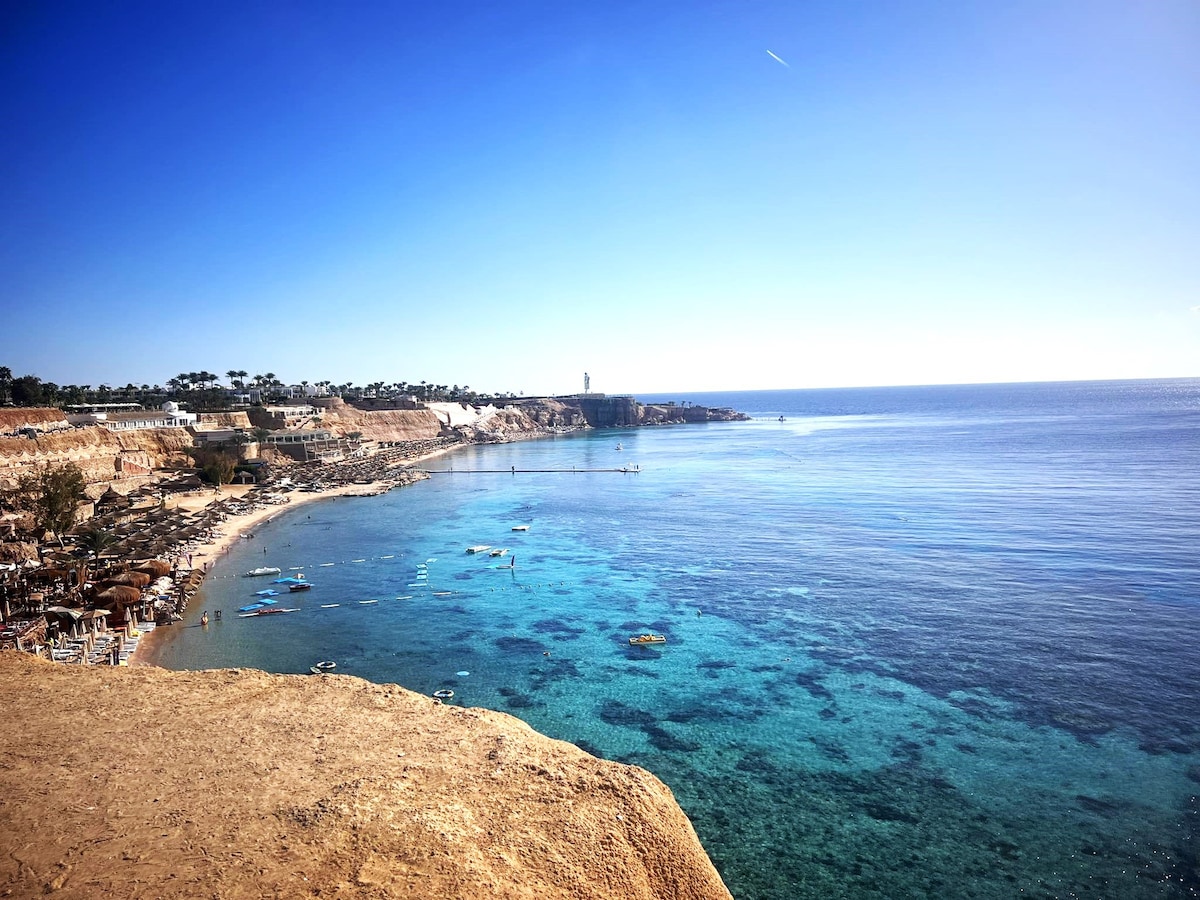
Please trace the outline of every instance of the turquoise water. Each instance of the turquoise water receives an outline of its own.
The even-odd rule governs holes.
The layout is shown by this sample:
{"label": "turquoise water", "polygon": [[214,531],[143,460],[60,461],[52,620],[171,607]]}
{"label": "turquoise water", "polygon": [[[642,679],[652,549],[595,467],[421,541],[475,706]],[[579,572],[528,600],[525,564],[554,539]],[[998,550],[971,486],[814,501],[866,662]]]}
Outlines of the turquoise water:
{"label": "turquoise water", "polygon": [[[300,674],[319,659],[336,659],[339,671],[428,693],[449,687],[458,703],[504,710],[600,756],[644,765],[671,786],[735,897],[1184,897],[1200,891],[1197,845],[1200,575],[1195,549],[1200,510],[1200,381],[1151,382],[786,392],[675,397],[738,407],[756,416],[749,422],[611,431],[459,451],[435,464],[456,471],[380,497],[332,499],[286,511],[219,562],[184,626],[206,609],[223,612],[207,629],[177,626],[162,647],[160,663],[175,668],[246,666]],[[267,584],[237,574],[262,563],[305,572],[314,589],[280,598],[295,613],[243,620],[235,611]],[[641,473],[472,474],[469,469],[604,468],[638,465]],[[667,635],[663,647],[629,648],[627,637],[649,629]],[[512,549],[502,560],[463,552],[476,543]]]}

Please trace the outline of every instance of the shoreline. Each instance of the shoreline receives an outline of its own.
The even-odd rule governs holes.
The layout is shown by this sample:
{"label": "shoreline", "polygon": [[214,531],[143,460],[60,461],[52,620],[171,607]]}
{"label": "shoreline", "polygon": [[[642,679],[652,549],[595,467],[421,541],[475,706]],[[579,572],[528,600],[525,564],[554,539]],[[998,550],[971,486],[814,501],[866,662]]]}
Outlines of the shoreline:
{"label": "shoreline", "polygon": [[[343,497],[369,497],[388,492],[397,487],[405,487],[415,482],[396,483],[386,478],[378,478],[372,481],[348,483],[317,491],[293,491],[287,494],[287,503],[268,504],[239,515],[231,515],[223,522],[216,536],[200,545],[189,554],[194,564],[194,570],[203,571],[206,578],[214,564],[238,542],[253,534],[253,529],[272,520],[282,512],[322,500]],[[127,661],[128,667],[157,667],[155,650],[162,639],[159,635],[159,628],[142,633],[137,648]],[[239,491],[236,486],[223,486],[222,493],[211,493],[204,503],[194,505],[197,510],[223,499],[240,499],[251,492],[253,485]],[[416,468],[425,461],[452,453],[464,445],[451,445],[424,453],[408,462],[403,468],[408,469]],[[177,506],[191,505],[182,500]]]}

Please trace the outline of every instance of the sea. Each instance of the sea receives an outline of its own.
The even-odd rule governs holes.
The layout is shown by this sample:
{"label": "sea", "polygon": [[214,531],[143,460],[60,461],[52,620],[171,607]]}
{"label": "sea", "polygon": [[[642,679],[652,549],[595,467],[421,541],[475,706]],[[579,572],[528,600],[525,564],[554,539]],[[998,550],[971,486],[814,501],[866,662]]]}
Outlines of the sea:
{"label": "sea", "polygon": [[[304,675],[318,660],[336,661],[336,671],[429,694],[451,689],[454,703],[503,711],[599,757],[643,766],[668,784],[737,900],[793,898],[1169,898],[1200,894],[1200,379],[645,395],[638,399],[734,407],[750,421],[603,430],[460,450],[427,463],[431,478],[381,496],[324,500],[282,512],[217,562],[203,592],[157,647],[157,663],[176,670],[239,666]],[[313,589],[277,598],[291,613],[242,619],[238,611],[272,580],[242,576],[259,564],[306,576]],[[631,635],[663,634],[661,646],[629,646]],[[476,544],[509,551],[502,557],[464,552]],[[222,617],[199,627],[203,610]]]}

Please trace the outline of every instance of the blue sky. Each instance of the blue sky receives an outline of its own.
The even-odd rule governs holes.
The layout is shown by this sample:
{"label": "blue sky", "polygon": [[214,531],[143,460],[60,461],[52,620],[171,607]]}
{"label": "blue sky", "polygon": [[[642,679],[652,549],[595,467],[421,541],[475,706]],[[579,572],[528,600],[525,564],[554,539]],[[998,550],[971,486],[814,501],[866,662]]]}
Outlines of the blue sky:
{"label": "blue sky", "polygon": [[1191,0],[1053,2],[515,2],[499,3],[8,3],[0,13],[0,230],[0,364],[59,383],[162,383],[181,371],[242,369],[295,381],[427,381],[529,393],[578,391],[586,369],[595,390],[621,392],[1187,376],[1200,376],[1200,6]]}

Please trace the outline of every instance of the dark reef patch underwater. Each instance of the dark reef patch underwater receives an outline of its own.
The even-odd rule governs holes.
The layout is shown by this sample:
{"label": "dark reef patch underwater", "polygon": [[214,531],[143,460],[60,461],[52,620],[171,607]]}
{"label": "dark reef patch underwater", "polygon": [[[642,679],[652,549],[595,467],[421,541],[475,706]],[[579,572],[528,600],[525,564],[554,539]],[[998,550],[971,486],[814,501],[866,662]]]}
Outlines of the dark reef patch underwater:
{"label": "dark reef patch underwater", "polygon": [[[455,702],[513,712],[539,730],[605,757],[644,765],[671,786],[737,900],[792,898],[1195,897],[1200,890],[1200,641],[1200,559],[1194,551],[1200,506],[1200,381],[1149,382],[781,392],[666,398],[744,409],[754,421],[602,433],[460,451],[456,468],[580,469],[639,463],[640,473],[441,476],[383,497],[326,501],[317,507],[330,530],[301,528],[286,512],[260,531],[255,554],[241,547],[219,563],[199,608],[236,610],[247,588],[236,576],[253,562],[291,567],[365,557],[362,565],[325,568],[299,613],[260,621],[227,616],[207,629],[176,629],[161,651],[168,667],[250,666],[302,674],[314,659],[336,659],[340,671],[425,692],[452,686]],[[461,551],[480,542],[510,547],[521,567],[506,572]],[[403,591],[414,563],[428,561],[429,589]],[[629,647],[628,637],[650,630],[667,636],[664,646]],[[414,599],[363,606],[349,601],[404,592]],[[344,603],[318,617],[312,608],[332,598]]]}

